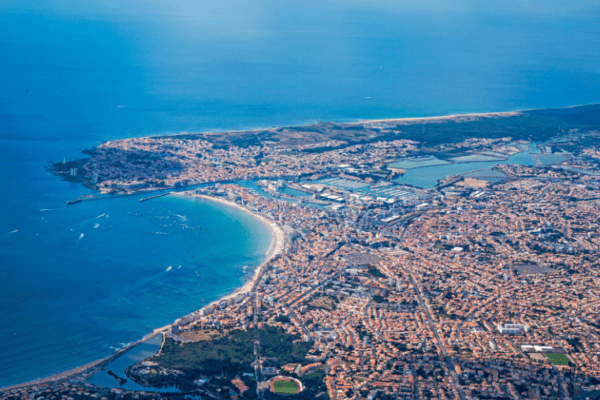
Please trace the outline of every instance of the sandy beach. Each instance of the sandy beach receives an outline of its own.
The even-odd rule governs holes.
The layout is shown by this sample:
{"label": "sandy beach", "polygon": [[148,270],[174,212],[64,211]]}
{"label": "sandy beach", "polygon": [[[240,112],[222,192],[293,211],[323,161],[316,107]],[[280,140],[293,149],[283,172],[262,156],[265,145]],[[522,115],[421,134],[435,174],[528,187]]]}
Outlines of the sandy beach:
{"label": "sandy beach", "polygon": [[186,196],[203,199],[220,203],[240,210],[249,214],[258,219],[272,231],[273,235],[273,240],[267,252],[267,258],[256,269],[252,279],[248,280],[244,285],[232,293],[212,302],[211,304],[215,304],[227,299],[237,296],[241,294],[251,292],[254,288],[264,269],[267,263],[283,251],[285,240],[285,235],[278,225],[262,216],[247,209],[234,202],[229,201],[219,198],[198,194],[191,192],[174,192],[175,195]]}
{"label": "sandy beach", "polygon": [[394,123],[402,125],[403,124],[428,123],[441,123],[449,121],[462,122],[484,118],[498,118],[522,115],[523,111],[511,111],[509,112],[483,113],[455,114],[451,115],[430,117],[410,118],[375,119],[371,120],[363,120],[358,122],[350,123],[348,125],[363,125],[373,123]]}
{"label": "sandy beach", "polygon": [[[224,300],[237,297],[241,294],[249,293],[253,291],[267,263],[284,250],[285,235],[278,225],[262,216],[251,211],[233,202],[205,195],[196,194],[188,191],[189,192],[171,192],[170,194],[195,198],[198,198],[223,204],[229,207],[233,207],[251,215],[262,223],[272,231],[273,235],[273,239],[267,253],[267,257],[256,269],[252,278],[247,281],[244,285],[229,294],[219,298],[208,304],[211,305],[217,304]],[[3,391],[26,386],[30,386],[50,383],[70,378],[77,375],[84,374],[92,368],[101,368],[130,349],[158,334],[170,331],[172,324],[169,324],[153,331],[140,340],[130,344],[124,348],[117,351],[111,356],[95,361],[79,367],[43,378],[28,382],[1,388]]]}
{"label": "sandy beach", "polygon": [[79,374],[84,372],[89,369],[97,366],[115,356],[114,355],[109,357],[95,361],[91,363],[60,373],[52,375],[48,377],[37,379],[36,380],[24,383],[0,388],[1,391],[6,391],[17,388],[28,386],[41,385],[50,383],[71,377],[71,376]]}

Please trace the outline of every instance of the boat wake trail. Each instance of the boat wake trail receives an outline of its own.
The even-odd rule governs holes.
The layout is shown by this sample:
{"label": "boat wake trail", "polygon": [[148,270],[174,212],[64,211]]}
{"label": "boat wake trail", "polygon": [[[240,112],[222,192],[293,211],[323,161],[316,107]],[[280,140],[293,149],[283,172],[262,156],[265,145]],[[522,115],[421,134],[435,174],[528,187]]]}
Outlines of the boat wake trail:
{"label": "boat wake trail", "polygon": [[17,233],[18,231],[19,230],[14,230],[12,231],[3,233],[4,235],[13,233]]}
{"label": "boat wake trail", "polygon": [[55,210],[53,209],[40,209],[40,212],[49,211]]}
{"label": "boat wake trail", "polygon": [[75,243],[79,242],[84,236],[84,235],[82,232],[79,237],[76,241]]}
{"label": "boat wake trail", "polygon": [[155,275],[143,280],[137,284],[132,287],[135,289],[137,289],[151,282],[170,271],[171,271],[172,267],[173,266],[170,266]]}
{"label": "boat wake trail", "polygon": [[100,218],[104,216],[106,216],[105,212],[104,214],[98,215],[100,216],[95,217],[96,219]]}

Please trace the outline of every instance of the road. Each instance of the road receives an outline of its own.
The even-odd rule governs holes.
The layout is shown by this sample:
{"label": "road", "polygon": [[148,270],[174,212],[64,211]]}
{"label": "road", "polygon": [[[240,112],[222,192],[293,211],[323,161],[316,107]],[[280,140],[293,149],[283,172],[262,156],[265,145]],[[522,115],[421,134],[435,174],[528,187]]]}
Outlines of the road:
{"label": "road", "polygon": [[258,324],[259,320],[258,313],[259,313],[259,309],[257,305],[258,297],[256,296],[256,292],[253,293],[255,294],[254,299],[253,312],[254,324],[256,331],[256,338],[254,342],[255,366],[254,364],[255,374],[255,378],[257,385],[256,391],[259,400],[263,400],[263,394],[261,390],[262,374],[262,366],[260,358],[260,340]]}
{"label": "road", "polygon": [[448,356],[444,343],[441,338],[438,331],[432,318],[428,307],[423,298],[420,290],[412,274],[408,272],[408,274],[417,294],[419,302],[425,313],[431,330],[432,330],[435,336],[439,346],[444,356],[444,360],[446,363],[449,370],[450,375],[452,376],[454,385],[461,399],[462,400],[466,400],[466,397],[462,388],[460,385],[457,373],[456,374],[454,363],[451,357]]}

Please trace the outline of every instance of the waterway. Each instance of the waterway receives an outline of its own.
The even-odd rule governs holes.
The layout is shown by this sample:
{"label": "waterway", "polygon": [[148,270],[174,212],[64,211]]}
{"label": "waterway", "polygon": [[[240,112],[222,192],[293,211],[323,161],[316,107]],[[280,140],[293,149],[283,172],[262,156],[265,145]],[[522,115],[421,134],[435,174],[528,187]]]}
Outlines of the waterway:
{"label": "waterway", "polygon": [[[125,372],[128,367],[156,354],[160,348],[162,340],[162,335],[158,335],[136,346],[119,357],[106,366],[103,371],[98,372],[91,377],[88,382],[99,387],[116,388],[120,388],[128,390],[148,390],[168,392],[178,391],[177,387],[168,387],[160,389],[156,388],[149,388],[138,384],[134,382],[127,376]],[[111,371],[119,377],[128,380],[124,385],[120,385],[117,379],[107,373]]]}
{"label": "waterway", "polygon": [[418,168],[408,170],[405,174],[394,180],[397,182],[421,188],[429,189],[434,187],[440,179],[473,171],[491,168],[495,165],[507,164],[526,165],[537,165],[530,152],[522,152],[511,156],[506,160],[482,162],[462,163],[457,163]]}

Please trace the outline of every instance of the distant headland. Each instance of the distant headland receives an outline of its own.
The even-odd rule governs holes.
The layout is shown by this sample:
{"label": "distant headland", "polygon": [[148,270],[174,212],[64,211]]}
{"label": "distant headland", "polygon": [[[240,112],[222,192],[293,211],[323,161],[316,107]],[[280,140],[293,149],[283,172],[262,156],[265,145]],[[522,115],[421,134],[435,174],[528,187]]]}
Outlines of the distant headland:
{"label": "distant headland", "polygon": [[97,147],[83,151],[92,158],[54,163],[50,170],[67,180],[78,181],[105,194],[124,194],[157,189],[176,188],[205,183],[221,183],[252,179],[306,178],[321,175],[325,168],[330,171],[339,165],[356,159],[337,156],[342,150],[358,155],[365,146],[405,146],[406,154],[414,157],[432,155],[441,159],[451,158],[466,149],[456,145],[467,140],[510,138],[514,141],[542,142],[556,135],[579,129],[600,130],[600,104],[594,104],[567,108],[455,115],[435,117],[368,120],[348,123],[322,122],[308,125],[237,131],[184,134],[127,139],[106,142]]}

